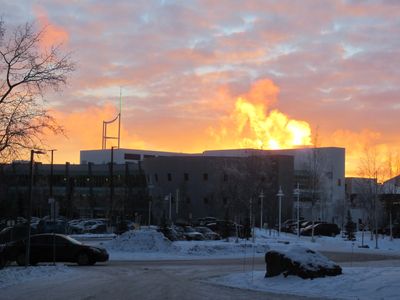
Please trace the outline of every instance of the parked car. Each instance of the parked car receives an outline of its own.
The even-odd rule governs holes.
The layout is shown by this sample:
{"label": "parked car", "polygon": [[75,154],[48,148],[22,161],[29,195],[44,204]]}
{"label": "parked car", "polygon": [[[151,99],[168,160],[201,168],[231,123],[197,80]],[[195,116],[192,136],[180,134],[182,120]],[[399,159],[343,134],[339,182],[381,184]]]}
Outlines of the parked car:
{"label": "parked car", "polygon": [[[245,237],[246,235],[245,229],[243,226],[230,221],[222,220],[218,220],[214,223],[210,223],[205,226],[217,233],[222,237],[224,238],[230,236],[234,236],[238,235],[240,237]],[[250,232],[247,232],[248,236],[250,236]]]}
{"label": "parked car", "polygon": [[38,222],[36,226],[36,233],[56,233],[65,234],[66,232],[67,223],[64,220],[58,219],[54,221],[49,218],[44,218],[39,221]]}
{"label": "parked car", "polygon": [[171,228],[176,232],[176,236],[177,234],[179,240],[203,240],[205,239],[203,235],[200,233],[194,230],[193,227],[189,226],[179,226],[175,225]]}
{"label": "parked car", "polygon": [[205,238],[203,234],[195,230],[193,227],[189,226],[184,226],[183,228],[184,232],[184,236],[185,235],[187,240],[205,240]]}
{"label": "parked car", "polygon": [[163,233],[165,237],[169,239],[170,241],[185,240],[186,240],[186,238],[183,233],[184,232],[179,232],[174,228],[175,226],[173,227],[168,227],[160,228],[159,231]]}
{"label": "parked car", "polygon": [[[282,223],[281,230],[282,232],[295,233],[296,233],[297,227],[297,219],[289,219]],[[305,220],[301,219],[300,218],[300,223],[299,225]]]}
{"label": "parked car", "polygon": [[[13,226],[4,228],[0,233],[0,244],[3,244],[18,240],[23,239],[27,237],[27,227],[26,223],[20,223]],[[31,233],[36,233],[35,229],[31,227]]]}
{"label": "parked car", "polygon": [[221,238],[221,236],[217,233],[213,231],[207,227],[203,226],[199,226],[194,228],[196,231],[201,233],[206,239],[211,240],[220,240]]}
{"label": "parked car", "polygon": [[[37,235],[32,235],[30,242],[30,264],[35,265],[40,262],[52,262],[54,258],[56,262],[69,262],[76,263],[80,265],[93,265],[97,262],[104,262],[108,260],[109,255],[105,249],[86,245],[68,236],[60,234],[39,234]],[[18,265],[22,266],[25,265],[25,255],[27,238],[7,244],[3,253],[6,260],[11,261],[16,261]]]}
{"label": "parked car", "polygon": [[[314,225],[314,235],[331,236],[335,236],[340,233],[340,229],[337,224],[331,223],[320,223]],[[312,231],[313,225],[310,225],[300,230],[301,235],[310,236],[312,235]]]}

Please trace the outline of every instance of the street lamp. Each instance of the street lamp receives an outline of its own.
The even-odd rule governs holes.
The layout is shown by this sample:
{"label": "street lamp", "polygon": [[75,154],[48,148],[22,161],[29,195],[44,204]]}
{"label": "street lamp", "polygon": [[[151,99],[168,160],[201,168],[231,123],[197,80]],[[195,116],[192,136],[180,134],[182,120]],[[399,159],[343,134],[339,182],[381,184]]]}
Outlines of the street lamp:
{"label": "street lamp", "polygon": [[34,150],[32,149],[30,153],[30,169],[29,174],[30,178],[29,191],[28,205],[27,212],[27,238],[26,247],[25,260],[25,264],[26,268],[29,264],[30,258],[30,245],[31,225],[31,212],[32,208],[33,188],[33,172],[34,154],[45,154],[45,152],[38,150]]}
{"label": "street lamp", "polygon": [[264,228],[263,227],[263,204],[264,194],[262,189],[261,192],[259,196],[261,201],[260,206],[260,229]]}
{"label": "street lamp", "polygon": [[52,216],[52,219],[54,223],[55,221],[55,213],[56,211],[55,200],[53,197],[53,176],[54,172],[53,163],[54,151],[58,151],[56,149],[52,149],[48,151],[52,152],[51,153],[51,163],[50,167],[49,192],[49,199],[48,201],[51,206],[50,209],[50,216]]}
{"label": "street lamp", "polygon": [[111,153],[110,172],[110,203],[109,216],[111,224],[113,225],[114,222],[113,217],[114,212],[113,210],[114,198],[113,200],[114,194],[114,182],[113,178],[114,168],[114,148],[118,148],[116,146],[112,146],[111,149]]}
{"label": "street lamp", "polygon": [[300,218],[299,209],[300,209],[299,205],[300,191],[299,187],[299,183],[297,183],[297,187],[294,192],[294,196],[295,194],[297,197],[297,234],[299,238],[300,236],[300,225],[299,227]]}
{"label": "street lamp", "polygon": [[281,228],[281,206],[282,198],[284,195],[282,191],[281,186],[280,187],[277,195],[279,199],[279,223],[278,232],[278,236],[280,236]]}

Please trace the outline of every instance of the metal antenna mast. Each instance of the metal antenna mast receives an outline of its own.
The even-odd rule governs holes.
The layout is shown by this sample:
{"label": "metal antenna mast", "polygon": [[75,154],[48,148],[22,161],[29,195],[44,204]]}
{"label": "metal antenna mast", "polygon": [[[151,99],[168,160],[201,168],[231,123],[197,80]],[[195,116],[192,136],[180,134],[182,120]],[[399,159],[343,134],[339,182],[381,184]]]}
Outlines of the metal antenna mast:
{"label": "metal antenna mast", "polygon": [[[118,140],[118,148],[120,148],[121,121],[122,103],[122,90],[120,87],[120,97],[119,112],[115,118],[109,121],[103,121],[102,136],[102,150],[107,149],[107,140],[111,139],[115,139]],[[107,126],[113,123],[118,120],[118,135],[116,136],[108,136],[107,133]]]}

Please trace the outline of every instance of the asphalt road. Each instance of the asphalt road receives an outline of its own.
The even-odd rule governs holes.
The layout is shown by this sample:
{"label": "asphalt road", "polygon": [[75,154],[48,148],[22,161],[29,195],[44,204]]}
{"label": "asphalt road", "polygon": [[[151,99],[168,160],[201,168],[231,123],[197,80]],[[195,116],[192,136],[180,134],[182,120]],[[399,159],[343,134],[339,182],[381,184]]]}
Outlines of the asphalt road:
{"label": "asphalt road", "polygon": [[[22,299],[37,300],[52,299],[56,300],[77,299],[87,300],[92,299],[186,299],[194,300],[201,299],[312,299],[303,297],[252,291],[221,286],[213,282],[213,278],[237,272],[250,271],[254,268],[255,271],[265,270],[265,264],[262,258],[255,258],[253,263],[253,258],[245,259],[170,260],[152,261],[113,261],[103,264],[99,264],[92,267],[82,267],[71,265],[76,271],[66,278],[57,279],[57,276],[50,280],[34,280],[0,290],[0,299]],[[373,254],[358,254],[325,252],[326,255],[343,266],[351,264],[365,265],[386,265],[391,266],[396,265],[400,266],[400,258]]]}

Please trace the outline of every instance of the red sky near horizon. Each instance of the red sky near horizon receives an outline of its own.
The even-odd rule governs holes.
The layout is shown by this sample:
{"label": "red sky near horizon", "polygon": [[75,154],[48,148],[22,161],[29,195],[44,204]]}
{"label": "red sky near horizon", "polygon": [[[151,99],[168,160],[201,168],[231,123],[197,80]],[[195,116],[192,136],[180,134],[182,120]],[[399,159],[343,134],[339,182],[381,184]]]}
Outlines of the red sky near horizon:
{"label": "red sky near horizon", "polygon": [[397,153],[400,145],[398,137],[400,102],[400,23],[399,15],[400,3],[395,1],[210,1],[152,1],[80,2],[43,0],[45,1],[0,1],[6,27],[34,21],[40,27],[47,26],[42,48],[62,42],[66,52],[70,51],[78,67],[61,93],[48,92],[45,97],[49,108],[60,124],[65,127],[67,136],[48,136],[45,143],[58,150],[55,155],[56,162],[79,162],[79,149],[99,149],[101,145],[102,121],[114,118],[118,110],[120,87],[122,91],[122,147],[183,152],[199,152],[210,149],[237,148],[285,148],[314,142],[317,136],[317,146],[335,146],[346,147],[346,175],[357,175],[358,161],[365,149],[376,148],[383,162],[389,152]]}

